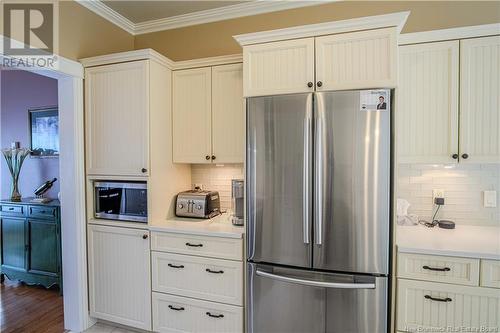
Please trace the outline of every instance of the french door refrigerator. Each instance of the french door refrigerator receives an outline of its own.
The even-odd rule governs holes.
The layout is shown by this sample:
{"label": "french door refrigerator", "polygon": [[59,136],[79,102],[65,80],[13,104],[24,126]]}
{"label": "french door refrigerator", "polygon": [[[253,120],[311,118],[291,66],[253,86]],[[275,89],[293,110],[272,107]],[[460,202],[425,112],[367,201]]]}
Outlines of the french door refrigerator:
{"label": "french door refrigerator", "polygon": [[388,331],[388,312],[390,232],[390,184],[391,136],[390,89],[299,94],[249,98],[247,104],[247,333],[285,332],[376,333]]}

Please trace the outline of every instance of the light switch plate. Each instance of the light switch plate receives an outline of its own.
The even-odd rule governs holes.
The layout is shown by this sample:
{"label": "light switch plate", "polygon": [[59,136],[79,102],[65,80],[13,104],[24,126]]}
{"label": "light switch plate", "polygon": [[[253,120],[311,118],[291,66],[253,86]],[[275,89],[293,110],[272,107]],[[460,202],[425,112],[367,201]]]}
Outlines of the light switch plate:
{"label": "light switch plate", "polygon": [[488,190],[490,191],[484,191],[484,196],[483,194],[484,202],[484,207],[489,208],[493,208],[497,207],[497,192],[492,190]]}

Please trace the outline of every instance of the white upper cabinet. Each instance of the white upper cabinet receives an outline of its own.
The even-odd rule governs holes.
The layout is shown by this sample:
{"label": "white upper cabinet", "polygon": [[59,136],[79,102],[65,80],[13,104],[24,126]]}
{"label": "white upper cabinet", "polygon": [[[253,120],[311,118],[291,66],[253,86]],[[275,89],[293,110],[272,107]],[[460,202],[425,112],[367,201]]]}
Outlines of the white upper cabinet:
{"label": "white upper cabinet", "polygon": [[318,91],[375,88],[388,88],[395,87],[397,83],[397,32],[396,27],[316,37],[316,85]]}
{"label": "white upper cabinet", "polygon": [[145,60],[95,67],[86,69],[85,82],[86,93],[87,163],[87,173],[93,175],[141,176],[148,174],[149,166],[149,141],[148,137],[149,119],[149,62]]}
{"label": "white upper cabinet", "polygon": [[243,163],[244,157],[244,102],[242,94],[242,63],[174,71],[173,78],[173,160],[176,163]]}
{"label": "white upper cabinet", "polygon": [[242,78],[242,64],[232,64],[212,67],[212,153],[217,163],[242,163],[244,159],[244,143],[245,123]]}
{"label": "white upper cabinet", "polygon": [[403,46],[399,47],[399,83],[397,91],[396,126],[397,155],[399,163],[453,163],[458,161],[458,119],[459,41],[454,41]]}
{"label": "white upper cabinet", "polygon": [[260,44],[245,46],[243,49],[243,59],[244,97],[307,92],[314,90],[314,38],[299,39]]}
{"label": "white upper cabinet", "polygon": [[460,111],[460,161],[473,163],[484,162],[500,162],[500,36],[481,38],[462,40],[460,45],[461,49],[461,77],[460,82],[461,86]]}
{"label": "white upper cabinet", "polygon": [[173,161],[179,163],[210,163],[211,159],[211,67],[174,71],[173,76]]}

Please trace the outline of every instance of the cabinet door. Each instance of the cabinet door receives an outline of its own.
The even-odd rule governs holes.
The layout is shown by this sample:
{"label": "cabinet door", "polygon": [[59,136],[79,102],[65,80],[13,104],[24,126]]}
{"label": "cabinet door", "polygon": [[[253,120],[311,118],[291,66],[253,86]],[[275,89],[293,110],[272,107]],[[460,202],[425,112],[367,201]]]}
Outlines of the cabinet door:
{"label": "cabinet door", "polygon": [[256,96],[306,92],[314,90],[313,84],[314,80],[314,38],[299,39],[246,46],[243,49],[243,81],[244,79],[243,89],[245,97]]}
{"label": "cabinet door", "polygon": [[396,27],[389,28],[341,34],[325,36],[316,38],[316,78],[318,91],[372,88],[388,88],[395,87],[397,83],[397,48]]}
{"label": "cabinet door", "polygon": [[398,163],[454,163],[458,161],[453,155],[458,155],[458,117],[459,41],[454,41],[402,46],[399,47],[399,83],[397,91],[397,107],[395,111],[396,123],[396,144]]}
{"label": "cabinet door", "polygon": [[216,66],[212,68],[212,153],[216,158],[213,162],[222,163],[243,163],[244,157],[244,137],[245,133],[244,122],[244,109],[242,81],[242,64],[230,64],[232,65]]}
{"label": "cabinet door", "polygon": [[173,161],[177,163],[211,163],[211,67],[204,68],[174,71],[173,77]]}
{"label": "cabinet door", "polygon": [[59,271],[59,263],[58,234],[57,225],[54,220],[40,220],[28,219],[27,221],[29,245],[28,258],[28,263],[27,268],[29,273],[34,273],[50,275],[58,275]]}
{"label": "cabinet door", "polygon": [[19,218],[2,217],[0,220],[1,224],[1,243],[2,247],[1,251],[2,259],[2,266],[6,266],[10,268],[18,269],[24,271],[26,268],[26,258],[25,223],[25,219]]}
{"label": "cabinet door", "polygon": [[93,317],[146,330],[151,330],[151,296],[150,273],[150,251],[148,231],[144,230],[116,227],[89,225],[88,230],[89,295],[90,303],[90,315]]}
{"label": "cabinet door", "polygon": [[460,77],[461,91],[460,124],[460,161],[473,163],[488,162],[500,163],[500,52],[500,36],[461,40],[461,68]]}
{"label": "cabinet door", "polygon": [[147,60],[96,67],[86,70],[86,120],[87,142],[87,173],[95,175],[120,175],[135,176],[146,175],[149,163],[148,148],[149,73]]}

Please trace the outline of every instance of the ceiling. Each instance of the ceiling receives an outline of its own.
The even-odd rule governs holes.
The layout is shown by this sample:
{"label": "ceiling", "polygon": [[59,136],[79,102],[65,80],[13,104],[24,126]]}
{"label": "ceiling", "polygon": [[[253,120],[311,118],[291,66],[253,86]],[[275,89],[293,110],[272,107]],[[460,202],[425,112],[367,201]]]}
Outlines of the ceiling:
{"label": "ceiling", "polygon": [[167,0],[169,1],[102,1],[105,5],[134,23],[138,23],[177,16],[187,14],[234,5],[241,4],[250,1],[173,1]]}

